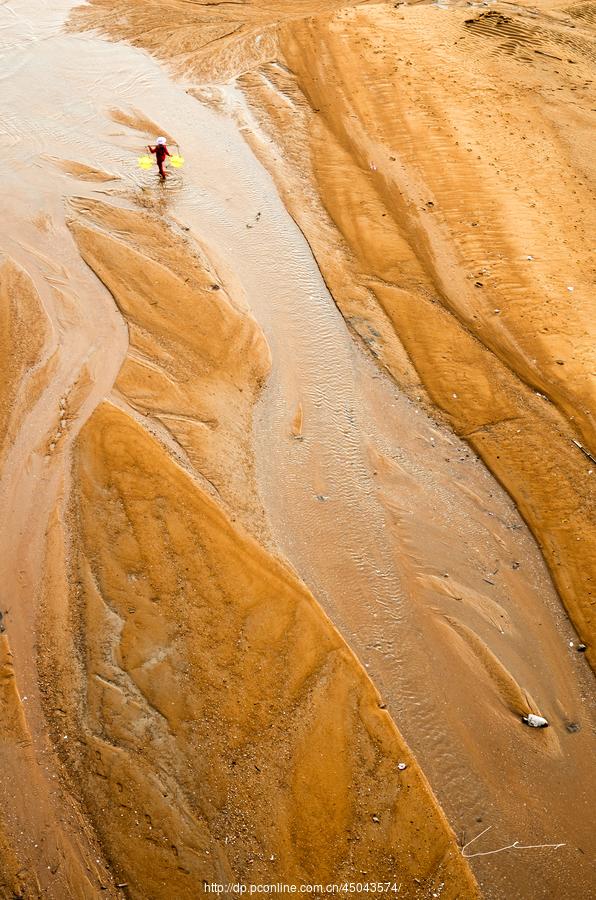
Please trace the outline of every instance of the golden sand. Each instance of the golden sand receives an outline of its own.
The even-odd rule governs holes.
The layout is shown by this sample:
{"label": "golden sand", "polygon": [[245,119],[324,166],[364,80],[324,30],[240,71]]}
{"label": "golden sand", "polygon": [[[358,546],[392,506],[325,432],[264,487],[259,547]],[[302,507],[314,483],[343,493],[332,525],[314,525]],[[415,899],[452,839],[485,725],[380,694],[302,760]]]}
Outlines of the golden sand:
{"label": "golden sand", "polygon": [[[485,7],[306,0],[238,3],[94,0],[75,10],[60,35],[60,51],[79,61],[84,32],[120,43],[80,107],[113,75],[114,93],[91,117],[101,155],[75,126],[70,146],[51,120],[34,156],[46,179],[6,190],[17,227],[3,240],[0,270],[0,409],[5,596],[0,606],[0,783],[7,801],[0,812],[0,896],[196,898],[205,882],[281,883],[396,882],[405,898],[586,897],[589,886],[590,675],[576,646],[583,639],[594,665],[595,437],[593,287],[594,175],[590,144],[594,31],[590,4]],[[272,179],[262,196],[233,192],[242,156],[218,134],[204,134],[232,164],[219,187],[233,225],[222,239],[200,162],[160,186],[134,178],[124,163],[161,133],[176,147],[177,130],[164,127],[142,84],[167,100],[173,91],[230,121]],[[333,381],[321,383],[309,358],[289,359],[296,346],[311,349],[313,336],[300,318],[276,333],[266,306],[282,307],[279,285],[299,295],[303,237],[350,334],[351,374],[368,406],[365,422],[345,400],[346,446],[317,431],[316,407],[341,387],[337,330],[323,335]],[[258,237],[276,191],[299,231],[284,230],[296,258],[270,289],[265,272],[276,224]],[[495,829],[479,851],[511,843],[564,845],[464,859],[461,847],[489,825]],[[503,485],[537,540],[565,610],[560,605],[531,538],[497,483]],[[535,732],[520,723],[526,713],[548,714],[552,728]],[[172,75],[143,64],[124,41],[162,60]],[[260,250],[246,279],[244,231]],[[280,446],[287,455],[287,485],[274,478]],[[267,419],[287,400],[280,439]],[[384,578],[396,595],[378,600]],[[335,497],[334,468],[346,495]],[[305,498],[314,489],[315,517]]]}

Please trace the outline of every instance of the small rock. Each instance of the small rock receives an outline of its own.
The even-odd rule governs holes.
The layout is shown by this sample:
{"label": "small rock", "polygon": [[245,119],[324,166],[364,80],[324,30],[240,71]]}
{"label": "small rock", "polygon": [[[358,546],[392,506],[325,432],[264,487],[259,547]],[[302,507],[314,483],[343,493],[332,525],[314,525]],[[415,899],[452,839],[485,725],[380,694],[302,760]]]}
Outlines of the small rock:
{"label": "small rock", "polygon": [[587,645],[584,643],[579,643],[577,647],[577,651],[582,653],[587,651]]}
{"label": "small rock", "polygon": [[548,721],[544,717],[530,713],[525,716],[522,716],[522,721],[530,727],[539,728],[544,728],[549,726]]}
{"label": "small rock", "polygon": [[402,771],[406,769],[407,768],[407,764],[403,762],[399,762],[397,766],[398,770]]}
{"label": "small rock", "polygon": [[375,823],[379,823],[380,821],[379,817],[375,814],[373,814],[372,817],[372,821]]}
{"label": "small rock", "polygon": [[579,723],[574,722],[570,722],[565,725],[567,732],[572,733],[576,733],[580,731],[581,727]]}
{"label": "small rock", "polygon": [[564,365],[564,360],[561,359],[557,359],[556,362],[559,365]]}

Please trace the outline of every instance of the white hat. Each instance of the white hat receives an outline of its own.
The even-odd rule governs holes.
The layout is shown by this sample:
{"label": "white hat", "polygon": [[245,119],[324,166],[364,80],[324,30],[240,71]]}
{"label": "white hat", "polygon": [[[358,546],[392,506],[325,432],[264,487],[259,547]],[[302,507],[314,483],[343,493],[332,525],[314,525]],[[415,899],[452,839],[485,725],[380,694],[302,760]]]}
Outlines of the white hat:
{"label": "white hat", "polygon": [[165,145],[166,143],[166,138],[164,137],[158,137],[156,141],[156,144],[159,145]]}

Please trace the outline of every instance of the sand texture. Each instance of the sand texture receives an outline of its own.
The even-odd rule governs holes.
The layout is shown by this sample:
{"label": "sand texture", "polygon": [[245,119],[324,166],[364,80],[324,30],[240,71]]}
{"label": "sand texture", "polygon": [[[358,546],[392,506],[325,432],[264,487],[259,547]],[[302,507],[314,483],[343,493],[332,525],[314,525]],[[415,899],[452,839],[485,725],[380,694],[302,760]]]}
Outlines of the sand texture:
{"label": "sand texture", "polygon": [[[8,223],[0,241],[0,898],[198,898],[209,883],[315,885],[310,896],[329,897],[325,884],[388,882],[391,896],[423,900],[588,898],[594,890],[594,714],[596,515],[593,91],[594,19],[591,4],[418,3],[317,0],[90,0],[24,1],[0,12],[7,91],[0,97],[7,161],[1,176]],[[143,160],[159,134],[183,162],[162,183]],[[528,713],[548,718],[547,730],[522,724]]]}

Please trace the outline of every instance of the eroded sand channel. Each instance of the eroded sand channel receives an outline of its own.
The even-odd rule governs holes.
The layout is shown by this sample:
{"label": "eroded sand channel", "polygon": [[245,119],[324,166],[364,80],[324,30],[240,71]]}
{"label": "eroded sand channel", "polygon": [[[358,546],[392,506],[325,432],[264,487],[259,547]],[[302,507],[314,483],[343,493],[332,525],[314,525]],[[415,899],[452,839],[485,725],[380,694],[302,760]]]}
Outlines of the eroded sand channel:
{"label": "eroded sand channel", "polygon": [[[92,38],[61,34],[56,4],[5,6],[4,53],[14,93],[0,102],[12,146],[4,190],[16,227],[3,239],[3,249],[32,275],[55,331],[56,362],[38,399],[22,422],[4,466],[6,584],[17,574],[8,625],[21,694],[32,698],[28,722],[38,753],[47,746],[34,682],[35,602],[48,519],[61,490],[73,437],[112,386],[125,350],[124,326],[107,293],[79,258],[64,224],[63,197],[89,195],[127,204],[120,187],[74,180],[55,166],[67,160],[116,175],[136,195],[143,189],[205,245],[229,294],[243,293],[270,344],[274,365],[257,416],[255,445],[261,492],[274,541],[311,589],[364,665],[420,761],[453,826],[470,837],[490,823],[496,846],[518,838],[522,843],[565,842],[568,846],[554,858],[541,851],[526,857],[485,857],[477,868],[487,896],[509,896],[540,879],[537,896],[551,897],[565,876],[567,896],[586,896],[578,849],[589,841],[589,817],[586,784],[589,733],[582,668],[567,644],[574,639],[533,542],[506,497],[467,449],[403,399],[354,343],[322,281],[308,247],[233,121],[202,107],[142,52]],[[179,140],[188,162],[183,175],[162,194],[134,168],[144,140],[136,130],[113,123],[112,108],[137,109]],[[78,383],[80,396],[69,417],[69,434],[48,463],[45,455],[62,399]],[[544,735],[523,730],[518,715],[532,702],[552,720],[553,728]],[[580,723],[581,731],[567,732],[569,723]]]}

